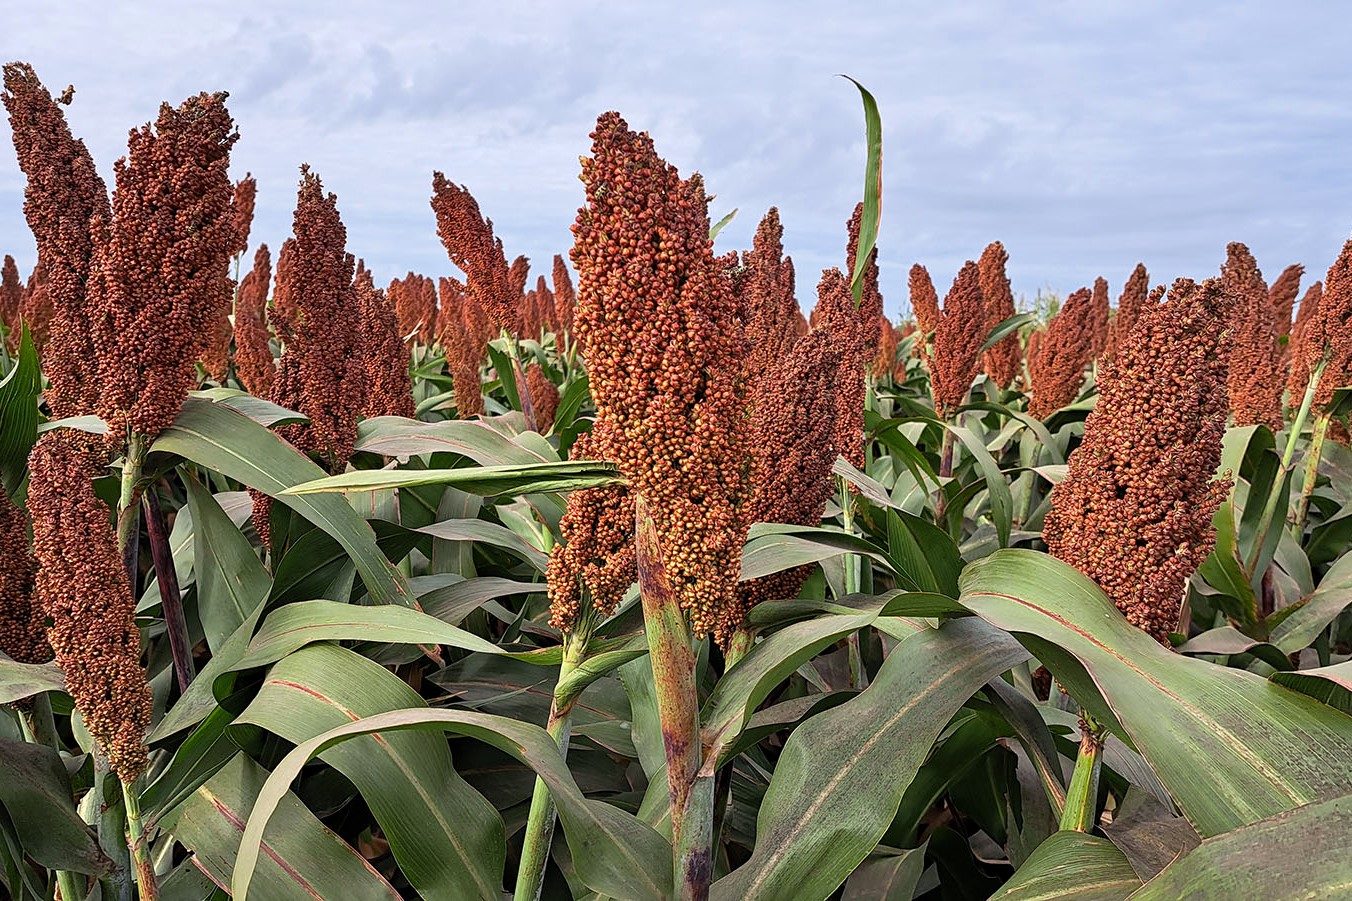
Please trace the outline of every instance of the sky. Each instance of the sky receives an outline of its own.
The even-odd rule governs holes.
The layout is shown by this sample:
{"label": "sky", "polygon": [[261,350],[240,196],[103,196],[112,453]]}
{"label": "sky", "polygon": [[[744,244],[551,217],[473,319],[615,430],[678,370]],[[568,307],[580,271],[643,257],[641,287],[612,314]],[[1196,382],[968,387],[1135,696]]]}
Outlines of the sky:
{"label": "sky", "polygon": [[[864,124],[859,94],[839,73],[855,77],[876,96],[884,123],[883,214],[879,241],[882,289],[891,315],[906,310],[906,276],[913,262],[925,263],[940,290],[993,239],[1005,243],[1015,295],[1066,294],[1104,275],[1116,295],[1135,263],[1145,261],[1154,283],[1215,274],[1231,241],[1247,242],[1269,280],[1291,262],[1306,264],[1306,284],[1325,272],[1352,231],[1352,18],[1340,2],[929,2],[546,2],[136,2],[4,2],[0,57],[31,62],[53,94],[74,83],[77,96],[65,114],[109,181],[130,129],[154,118],[161,100],[176,104],[197,91],[226,90],[241,137],[232,154],[232,177],[252,172],[260,184],[251,242],[277,248],[289,233],[300,164],[307,161],[339,199],[349,246],[383,280],[411,271],[452,275],[428,202],[433,169],[470,188],[512,256],[526,254],[539,275],[572,243],[569,228],[583,199],[578,164],[597,114],[616,109],[683,173],[703,172],[714,218],[739,210],[717,240],[719,252],[747,247],[766,208],[779,207],[803,307],[811,306],[822,267],[843,265],[846,221],[863,190]],[[23,177],[7,144],[0,146],[0,253],[12,253],[26,274],[36,254],[22,214]]]}

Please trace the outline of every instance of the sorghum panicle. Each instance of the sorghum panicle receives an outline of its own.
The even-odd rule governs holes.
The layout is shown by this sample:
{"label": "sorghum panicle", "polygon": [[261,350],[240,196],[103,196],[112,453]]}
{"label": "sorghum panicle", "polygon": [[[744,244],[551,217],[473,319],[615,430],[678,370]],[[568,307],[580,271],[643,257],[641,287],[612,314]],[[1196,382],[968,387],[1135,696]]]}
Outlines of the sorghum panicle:
{"label": "sorghum panicle", "polygon": [[555,301],[555,324],[560,332],[571,332],[576,296],[567,262],[562,255],[555,255],[552,274],[553,290]]}
{"label": "sorghum panicle", "polygon": [[[46,272],[40,257],[26,284],[20,302],[20,315],[23,321],[28,327],[36,348],[41,352],[50,340],[52,323],[55,316],[55,310],[46,282]],[[16,348],[20,336],[12,333],[11,338]],[[47,392],[48,399],[53,398],[52,391],[56,391],[54,383],[51,391]],[[53,413],[57,412],[57,408],[53,408]]]}
{"label": "sorghum panicle", "polygon": [[1299,305],[1290,337],[1291,357],[1287,385],[1287,405],[1297,410],[1302,404],[1310,376],[1311,354],[1316,362],[1323,353],[1322,347],[1312,347],[1315,329],[1312,323],[1316,321],[1323,288],[1323,281],[1316,281],[1307,290]]}
{"label": "sorghum panicle", "polygon": [[107,190],[83,141],[74,138],[57,103],[40,81],[30,65],[18,62],[4,65],[4,104],[9,114],[18,163],[26,178],[24,213],[36,241],[42,276],[24,314],[43,349],[44,374],[51,384],[45,395],[54,419],[93,413],[98,405],[100,378],[90,323],[95,317],[89,305],[88,288],[94,251],[91,220],[111,218]]}
{"label": "sorghum panicle", "polygon": [[1314,398],[1316,409],[1327,409],[1337,389],[1352,385],[1352,239],[1343,246],[1339,255],[1328,271],[1323,283],[1323,291],[1308,330],[1306,366],[1313,370],[1322,355],[1327,354],[1327,364]]}
{"label": "sorghum panicle", "polygon": [[515,332],[519,323],[519,309],[526,276],[526,271],[518,271],[514,277],[507,264],[501,240],[494,236],[492,222],[482,216],[478,204],[466,188],[448,181],[442,173],[434,172],[432,206],[438,223],[438,234],[451,260],[466,276],[466,293],[486,310],[497,328]]}
{"label": "sorghum panicle", "polygon": [[45,635],[44,619],[38,608],[34,592],[35,565],[30,549],[27,518],[0,487],[0,651],[15,661],[26,663],[40,663],[52,659],[52,652]]}
{"label": "sorghum panicle", "polygon": [[0,321],[12,331],[17,331],[20,307],[23,294],[23,288],[15,260],[11,255],[5,254],[3,268],[0,272]]}
{"label": "sorghum panicle", "polygon": [[1214,547],[1213,515],[1230,488],[1226,480],[1212,480],[1220,459],[1227,412],[1225,384],[1230,363],[1228,330],[1233,300],[1218,278],[1197,285],[1189,280],[1176,281],[1165,303],[1145,308],[1115,359],[1100,370],[1098,402],[1086,421],[1083,441],[1070,457],[1067,477],[1054,488],[1042,535],[1051,553],[1093,579],[1131,623],[1164,644],[1177,626],[1186,580]]}
{"label": "sorghum panicle", "polygon": [[1108,345],[1110,311],[1108,284],[1105,278],[1097,277],[1094,282],[1091,298],[1091,360],[1100,357]]}
{"label": "sorghum panicle", "polygon": [[635,494],[644,498],[653,515],[671,584],[698,637],[711,632],[725,641],[744,615],[736,591],[746,527],[744,504],[747,492],[747,429],[741,377],[747,348],[740,326],[740,308],[714,257],[709,237],[708,200],[698,175],[684,181],[656,152],[648,135],[632,132],[616,112],[600,116],[593,137],[592,157],[582,160],[587,204],[578,214],[572,258],[579,274],[575,327],[581,339],[597,413],[590,452],[618,464]]}
{"label": "sorghum panicle", "polygon": [[111,768],[123,782],[131,782],[147,769],[147,753],[144,738],[151,719],[152,696],[140,658],[140,634],[135,622],[135,604],[106,504],[94,493],[93,480],[105,474],[104,460],[95,458],[96,450],[83,436],[64,429],[43,434],[29,457],[30,485],[28,502],[33,522],[33,549],[38,564],[35,593],[49,622],[47,636],[84,724],[107,756]]}
{"label": "sorghum panicle", "polygon": [[1108,344],[1104,354],[1104,361],[1111,360],[1116,354],[1118,347],[1124,344],[1142,310],[1146,306],[1150,289],[1148,272],[1143,263],[1138,263],[1129,277],[1118,300],[1117,310],[1110,323]]}
{"label": "sorghum panicle", "polygon": [[1061,308],[1040,333],[1036,350],[1030,349],[1029,364],[1031,385],[1028,412],[1038,418],[1044,418],[1075,400],[1084,381],[1085,368],[1092,359],[1093,347],[1093,323],[1092,294],[1090,289],[1082,288],[1070,294]]}
{"label": "sorghum panicle", "polygon": [[250,173],[246,173],[245,177],[236,183],[233,190],[231,205],[231,213],[233,221],[234,239],[230,249],[230,256],[241,256],[247,249],[254,214],[257,184],[256,180]]}
{"label": "sorghum panicle", "polygon": [[274,327],[284,345],[270,400],[308,416],[308,422],[284,427],[280,432],[297,447],[320,458],[331,471],[337,471],[351,455],[359,413],[367,387],[359,315],[353,292],[354,258],[345,250],[346,234],[333,193],[325,194],[320,179],[304,166],[293,221],[294,236],[285,242],[279,255],[272,312]]}
{"label": "sorghum panicle", "polygon": [[260,398],[269,396],[278,369],[270,345],[270,333],[268,328],[267,305],[272,276],[271,256],[267,244],[261,244],[256,251],[252,268],[240,282],[235,305],[234,332],[234,363],[238,379],[251,394]]}
{"label": "sorghum panicle", "polygon": [[898,331],[885,315],[879,318],[879,333],[874,357],[869,372],[876,379],[882,379],[892,374],[895,368],[898,343]]}
{"label": "sorghum panicle", "polygon": [[920,264],[914,264],[909,273],[909,295],[919,334],[917,342],[918,355],[928,365],[930,357],[929,346],[939,321],[939,300],[931,278],[926,268]]}
{"label": "sorghum panicle", "polygon": [[[985,306],[985,321],[981,344],[994,328],[1016,314],[1014,298],[1006,270],[1008,254],[1001,242],[996,241],[985,248],[978,262],[981,295]],[[1021,360],[1019,336],[1017,332],[1007,335],[983,354],[983,371],[998,387],[1009,388],[1019,375]]]}
{"label": "sorghum panicle", "polygon": [[362,356],[365,365],[367,389],[362,402],[362,415],[366,417],[387,416],[413,417],[415,410],[413,401],[408,352],[398,333],[396,315],[384,292],[374,286],[371,273],[362,267],[355,278],[354,292],[360,313]]}
{"label": "sorghum panicle", "polygon": [[553,425],[560,399],[558,387],[551,381],[538,363],[533,363],[527,368],[526,375],[527,389],[531,400],[535,429],[541,433],[548,432]]}
{"label": "sorghum panicle", "polygon": [[1245,245],[1236,242],[1227,245],[1227,260],[1220,273],[1227,289],[1236,298],[1233,347],[1228,387],[1231,408],[1236,426],[1263,424],[1275,432],[1280,429],[1283,420],[1281,402],[1283,384],[1279,374],[1279,349],[1277,319],[1268,288],[1251,253]]}
{"label": "sorghum panicle", "polygon": [[439,280],[440,298],[440,340],[452,378],[457,414],[460,419],[469,419],[484,412],[480,368],[486,345],[480,334],[487,321],[487,314],[477,302],[467,295],[463,285],[451,278],[444,277]]}
{"label": "sorghum panicle", "polygon": [[799,310],[795,295],[795,279],[792,261],[784,256],[782,243],[783,231],[777,208],[771,207],[760,222],[753,240],[753,249],[742,256],[745,284],[742,294],[746,320],[746,336],[750,345],[748,370],[753,380],[770,371],[777,362],[783,359],[798,338],[795,329],[795,314]]}
{"label": "sorghum panicle", "polygon": [[1304,273],[1304,266],[1300,264],[1291,264],[1284,269],[1270,287],[1270,302],[1275,314],[1279,338],[1291,335],[1293,323],[1292,317],[1296,300],[1299,294],[1300,283]]}
{"label": "sorghum panicle", "polygon": [[128,156],[116,162],[111,220],[95,225],[95,259],[89,292],[102,382],[97,412],[109,424],[109,440],[117,445],[131,432],[152,439],[174,420],[195,380],[194,362],[201,359],[217,323],[228,308],[233,288],[229,274],[230,250],[235,240],[231,201],[234,189],[228,177],[229,153],[238,136],[224,103],[225,95],[201,93],[175,108],[163,103],[155,123],[131,131]]}
{"label": "sorghum panicle", "polygon": [[930,363],[931,389],[936,411],[943,418],[947,418],[966,401],[974,379],[978,372],[986,320],[986,308],[980,286],[980,268],[975,262],[969,260],[964,264],[945,298],[934,332],[933,353]]}

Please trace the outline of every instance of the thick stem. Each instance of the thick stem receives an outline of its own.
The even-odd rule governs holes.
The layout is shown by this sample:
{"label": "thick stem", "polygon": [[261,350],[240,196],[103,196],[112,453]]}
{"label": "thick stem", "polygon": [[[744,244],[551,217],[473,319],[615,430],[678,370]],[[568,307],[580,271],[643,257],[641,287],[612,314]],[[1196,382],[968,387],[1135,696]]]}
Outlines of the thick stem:
{"label": "thick stem", "polygon": [[1098,790],[1104,734],[1102,728],[1086,713],[1082,713],[1080,722],[1082,735],[1080,749],[1067,793],[1059,828],[1064,831],[1091,832],[1096,824],[1096,817]]}
{"label": "thick stem", "polygon": [[133,901],[133,883],[123,804],[116,801],[110,803],[107,799],[109,781],[118,779],[109,769],[107,758],[96,744],[94,750],[94,785],[81,801],[81,812],[85,821],[96,827],[100,848],[116,865],[115,871],[103,879],[103,897],[112,901]]}
{"label": "thick stem", "polygon": [[[522,854],[513,901],[536,901],[541,893],[556,821],[556,806],[543,780],[537,777],[525,832]],[[546,730],[559,746],[561,753],[566,759],[570,737],[571,715],[577,694],[565,698],[561,692],[567,678],[585,659],[587,634],[569,632],[564,639],[564,652],[555,694]]]}
{"label": "thick stem", "polygon": [[684,615],[667,575],[659,535],[641,497],[635,499],[637,568],[658,708],[664,743],[673,827],[673,865],[677,898],[683,901],[700,901],[707,898],[712,874],[712,835],[713,773],[700,777],[701,753],[698,712],[698,696],[695,674],[696,656]]}
{"label": "thick stem", "polygon": [[[952,476],[955,437],[951,429],[945,427],[941,447],[940,465],[938,475],[941,481]],[[935,513],[936,524],[947,530],[945,523],[947,508],[947,501],[943,485],[941,484],[936,504]]]}
{"label": "thick stem", "polygon": [[[847,655],[849,670],[849,688],[861,688],[864,677],[861,652],[858,632],[851,634],[847,639]],[[860,558],[852,554],[845,554],[842,559],[844,570],[844,588],[846,596],[859,593],[859,570]],[[848,533],[853,534],[854,510],[848,482],[844,478],[839,479],[844,529]]]}
{"label": "thick stem", "polygon": [[1303,482],[1293,525],[1298,538],[1303,532],[1308,513],[1311,497],[1316,484],[1323,446],[1331,418],[1328,413],[1321,413],[1316,417],[1313,427],[1311,439],[1304,463]]}
{"label": "thick stem", "polygon": [[162,608],[170,644],[175,673],[180,692],[185,692],[196,675],[186,621],[175,569],[166,521],[156,492],[153,488],[145,492],[143,501],[147,528],[156,578],[162,603]]}
{"label": "thick stem", "polygon": [[143,827],[139,806],[139,801],[134,784],[122,781],[122,789],[127,817],[128,843],[131,853],[139,895],[139,901],[155,901],[160,897],[157,880],[153,865],[150,859],[148,843]]}
{"label": "thick stem", "polygon": [[[129,436],[122,472],[120,493],[117,514],[117,536],[119,550],[127,551],[139,526],[139,508],[138,497],[142,472],[146,451],[144,439],[132,432]],[[129,574],[134,573],[134,558],[129,561]]]}

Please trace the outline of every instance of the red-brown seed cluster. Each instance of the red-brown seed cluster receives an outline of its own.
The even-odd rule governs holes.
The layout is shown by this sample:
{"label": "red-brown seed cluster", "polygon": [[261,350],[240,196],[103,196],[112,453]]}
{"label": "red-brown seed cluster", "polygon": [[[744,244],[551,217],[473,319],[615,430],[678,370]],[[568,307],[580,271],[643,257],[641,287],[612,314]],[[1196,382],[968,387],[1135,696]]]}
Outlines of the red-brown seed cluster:
{"label": "red-brown seed cluster", "polygon": [[408,352],[398,332],[395,311],[382,290],[374,287],[370,272],[360,267],[355,280],[354,291],[360,314],[362,357],[365,365],[367,389],[362,402],[361,410],[364,417],[389,416],[414,417],[414,409]]}
{"label": "red-brown seed cluster", "polygon": [[1306,347],[1306,366],[1313,371],[1322,354],[1326,356],[1327,363],[1314,398],[1315,409],[1327,410],[1337,389],[1352,385],[1352,240],[1348,240],[1327,273],[1323,285],[1323,291],[1312,319],[1307,328],[1309,336],[1304,343]]}
{"label": "red-brown seed cluster", "polygon": [[[466,276],[466,294],[486,310],[497,328],[515,333],[519,322],[519,312],[528,266],[523,256],[509,270],[501,240],[494,236],[492,222],[483,217],[476,201],[466,188],[448,181],[442,173],[434,172],[432,205],[438,224],[438,234],[451,260]],[[525,266],[512,273],[524,260]]]}
{"label": "red-brown seed cluster", "polygon": [[1287,385],[1287,405],[1297,409],[1301,406],[1309,382],[1311,355],[1316,362],[1322,354],[1322,347],[1312,347],[1311,343],[1314,339],[1312,323],[1316,321],[1323,288],[1323,281],[1316,281],[1307,290],[1299,305],[1290,336],[1291,357]]}
{"label": "red-brown seed cluster", "polygon": [[526,337],[537,338],[548,332],[556,332],[555,322],[555,299],[544,276],[539,276],[534,289],[526,293],[522,309],[522,317],[521,334]]}
{"label": "red-brown seed cluster", "polygon": [[554,423],[560,399],[558,387],[551,381],[538,363],[532,363],[526,370],[526,386],[530,401],[534,429],[542,433],[548,432]]}
{"label": "red-brown seed cluster", "polygon": [[[201,357],[202,367],[209,378],[224,384],[229,372],[231,345],[234,329],[230,320],[231,306],[239,296],[236,289],[233,298],[223,304],[212,328],[211,337]],[[251,174],[246,174],[245,178],[236,183],[233,190],[230,213],[233,225],[233,239],[228,253],[235,261],[236,271],[239,265],[239,259],[247,249],[254,211],[256,192],[256,181]]]}
{"label": "red-brown seed cluster", "polygon": [[1100,371],[1098,403],[1087,419],[1083,442],[1070,457],[1068,476],[1053,489],[1043,535],[1051,553],[1093,579],[1131,623],[1163,643],[1177,627],[1185,582],[1214,546],[1213,514],[1228,491],[1228,482],[1211,479],[1219,463],[1227,413],[1226,382],[1230,356],[1228,327],[1233,301],[1219,279],[1197,285],[1188,280],[1176,281],[1165,303],[1142,309],[1136,327],[1119,348],[1118,357]]}
{"label": "red-brown seed cluster", "polygon": [[746,319],[746,337],[750,344],[748,371],[754,383],[784,358],[798,338],[795,317],[799,307],[795,298],[795,278],[792,260],[783,256],[783,229],[777,208],[771,207],[760,222],[753,240],[753,249],[743,254],[741,261],[744,283],[741,293]]}
{"label": "red-brown seed cluster", "polygon": [[[50,340],[52,323],[55,316],[55,310],[51,295],[47,289],[46,272],[40,258],[31,273],[20,300],[20,315],[29,330],[37,349],[41,352]],[[16,333],[10,336],[16,348],[20,335]],[[57,408],[53,408],[53,412],[57,413]],[[49,390],[48,397],[53,397]]]}
{"label": "red-brown seed cluster", "polygon": [[1093,324],[1092,293],[1088,288],[1082,288],[1070,294],[1057,314],[1048,322],[1044,332],[1035,334],[1039,339],[1035,349],[1030,345],[1029,368],[1031,385],[1028,412],[1038,418],[1044,418],[1075,400],[1083,383],[1085,368],[1092,359],[1093,345]]}
{"label": "red-brown seed cluster", "polygon": [[17,331],[20,307],[23,295],[23,287],[15,260],[12,256],[7,254],[4,258],[3,268],[0,272],[0,321],[12,331]]}
{"label": "red-brown seed cluster", "polygon": [[978,264],[969,260],[964,264],[945,298],[934,332],[932,357],[929,361],[931,388],[935,409],[941,417],[946,419],[965,402],[978,371],[987,316],[987,312],[980,286],[980,270]]}
{"label": "red-brown seed cluster", "polygon": [[[841,349],[835,346],[832,333],[816,330],[798,341],[758,383],[753,400],[752,443],[753,494],[748,509],[748,521],[818,525],[834,488],[832,468],[838,455],[835,420],[839,414],[837,394],[844,372],[840,364]],[[741,583],[738,598],[744,610],[766,600],[795,598],[814,567],[804,566]],[[831,269],[824,281],[833,283],[839,274]]]}
{"label": "red-brown seed cluster", "polygon": [[92,481],[104,474],[103,461],[95,458],[86,437],[63,429],[43,434],[30,455],[29,507],[33,522],[33,549],[38,565],[35,593],[49,622],[48,638],[84,724],[108,757],[110,767],[125,783],[136,779],[148,766],[144,737],[151,718],[152,696],[140,658],[140,635],[135,622],[135,604],[110,520],[110,511],[95,493]]}
{"label": "red-brown seed cluster", "polygon": [[876,379],[882,379],[892,374],[895,368],[899,338],[899,332],[885,315],[879,318],[879,331],[875,355],[869,370],[871,376]]}
{"label": "red-brown seed cluster", "polygon": [[279,254],[272,312],[273,327],[284,346],[270,400],[308,416],[309,422],[287,426],[281,432],[297,447],[320,458],[330,471],[338,471],[351,455],[366,382],[359,314],[353,294],[354,258],[345,250],[346,234],[333,193],[325,194],[320,180],[304,166],[293,221],[294,236],[286,240]]}
{"label": "red-brown seed cluster", "polygon": [[37,609],[33,589],[35,570],[33,558],[30,552],[27,519],[4,491],[0,488],[0,651],[16,661],[27,663],[40,663],[51,659],[52,652],[46,638],[43,618]]}
{"label": "red-brown seed cluster", "polygon": [[109,427],[109,440],[118,445],[131,432],[151,439],[173,422],[194,382],[194,361],[201,358],[218,320],[226,314],[233,287],[229,277],[230,250],[234,242],[233,188],[228,177],[229,153],[238,136],[221,94],[201,93],[175,108],[163,103],[155,123],[131,131],[128,156],[117,162],[111,221],[95,224],[96,256],[89,292],[102,381],[98,411]]}
{"label": "red-brown seed cluster", "polygon": [[[573,628],[584,609],[591,609],[604,618],[613,613],[636,576],[634,537],[635,515],[633,497],[625,486],[576,490],[569,495],[566,511],[559,524],[563,540],[551,553],[546,573],[551,610],[550,624],[561,631]],[[591,445],[591,434],[585,434],[573,445],[571,457],[581,459],[599,456]]]}
{"label": "red-brown seed cluster", "polygon": [[658,156],[648,135],[632,132],[616,112],[600,116],[593,137],[592,157],[582,160],[587,204],[578,214],[572,258],[580,276],[574,326],[580,338],[598,414],[589,451],[618,465],[635,494],[644,498],[653,515],[670,580],[696,635],[711,633],[725,641],[742,620],[736,589],[746,528],[744,505],[747,492],[747,426],[741,378],[747,346],[741,331],[739,306],[714,257],[709,237],[708,200],[699,175],[686,180]]}
{"label": "red-brown seed cluster", "polygon": [[491,333],[492,327],[486,311],[466,293],[463,285],[454,279],[444,277],[439,280],[440,299],[439,338],[451,377],[457,412],[459,419],[469,419],[483,412],[482,384],[480,370],[488,339],[486,332]]}
{"label": "red-brown seed cluster", "polygon": [[237,377],[246,389],[256,397],[266,397],[270,395],[277,369],[271,347],[267,316],[267,304],[272,275],[271,257],[267,245],[262,243],[256,252],[252,269],[241,281],[236,297],[234,325],[234,361]]}
{"label": "red-brown seed cluster", "polygon": [[1095,279],[1092,291],[1090,307],[1091,324],[1091,360],[1099,358],[1107,347],[1109,336],[1110,305],[1107,280],[1101,277]]}
{"label": "red-brown seed cluster", "polygon": [[555,302],[555,322],[559,332],[571,332],[576,296],[567,262],[562,255],[555,255],[554,259],[552,277]]}
{"label": "red-brown seed cluster", "polygon": [[27,63],[12,63],[4,66],[4,105],[8,111],[19,165],[27,178],[24,212],[36,241],[43,278],[38,280],[39,289],[31,293],[25,316],[44,349],[44,373],[51,384],[45,395],[54,419],[93,413],[98,405],[99,389],[98,355],[88,326],[94,317],[88,306],[87,293],[94,253],[91,220],[111,218],[107,190],[84,143],[73,136],[58,105]]}
{"label": "red-brown seed cluster", "polygon": [[[1016,314],[1015,303],[1006,268],[1008,254],[1001,242],[996,241],[986,247],[978,262],[980,291],[985,307],[984,331],[980,337],[982,343],[994,328]],[[1007,388],[1013,384],[1019,374],[1021,366],[1021,349],[1018,333],[1010,333],[983,354],[983,371],[998,387]]]}
{"label": "red-brown seed cluster", "polygon": [[246,176],[234,185],[231,204],[231,213],[233,224],[233,242],[230,248],[231,257],[242,256],[247,249],[254,214],[257,184],[256,180],[249,172]]}
{"label": "red-brown seed cluster", "polygon": [[1236,242],[1227,245],[1227,260],[1220,273],[1226,288],[1236,299],[1233,327],[1233,347],[1228,388],[1231,408],[1236,426],[1263,424],[1275,432],[1281,427],[1283,419],[1281,402],[1283,385],[1279,372],[1279,348],[1277,319],[1268,288],[1251,253],[1245,245]]}
{"label": "red-brown seed cluster", "polygon": [[429,346],[436,340],[439,315],[436,284],[432,279],[410,271],[403,279],[392,279],[386,292],[397,318],[397,330],[402,338]]}
{"label": "red-brown seed cluster", "polygon": [[1113,359],[1116,355],[1118,347],[1124,344],[1142,310],[1146,306],[1150,287],[1148,273],[1144,264],[1138,263],[1129,277],[1119,298],[1117,310],[1110,323],[1108,343],[1103,356],[1105,361]]}
{"label": "red-brown seed cluster", "polygon": [[[1300,283],[1304,273],[1304,266],[1300,264],[1292,264],[1284,269],[1272,284],[1270,290],[1270,303],[1275,313],[1278,337],[1288,337],[1291,333],[1293,322],[1292,318],[1296,300],[1299,294]],[[1284,351],[1289,352],[1289,345],[1284,345]]]}
{"label": "red-brown seed cluster", "polygon": [[939,321],[939,299],[931,278],[926,268],[920,264],[914,264],[909,272],[909,289],[910,299],[920,337],[917,343],[920,358],[928,363],[929,357],[928,344],[932,339]]}

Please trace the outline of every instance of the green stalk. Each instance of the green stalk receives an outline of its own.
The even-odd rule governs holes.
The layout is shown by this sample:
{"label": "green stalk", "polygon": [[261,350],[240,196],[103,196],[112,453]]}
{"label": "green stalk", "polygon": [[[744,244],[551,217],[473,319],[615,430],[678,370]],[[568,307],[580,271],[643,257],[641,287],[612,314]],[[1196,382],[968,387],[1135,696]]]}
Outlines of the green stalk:
{"label": "green stalk", "polygon": [[[847,649],[849,672],[849,684],[851,688],[863,688],[864,673],[858,632],[854,632],[847,639]],[[844,589],[847,596],[859,593],[859,558],[852,554],[845,554],[842,559],[844,568]],[[840,478],[839,482],[844,528],[847,533],[853,534],[854,510],[848,483],[844,478]]]}
{"label": "green stalk", "polygon": [[[541,893],[556,821],[556,806],[543,780],[536,777],[513,901],[537,901]],[[565,634],[562,661],[546,730],[559,746],[561,754],[566,758],[570,739],[571,715],[578,693],[567,685],[567,678],[585,659],[589,633],[585,628]]]}
{"label": "green stalk", "polygon": [[[941,448],[940,465],[938,475],[940,479],[950,478],[952,474],[955,436],[951,430],[945,425]],[[942,483],[936,503],[935,512],[936,524],[947,532],[947,526],[945,522],[947,502]]]}
{"label": "green stalk", "polygon": [[704,901],[708,896],[712,873],[713,772],[702,773],[696,677],[696,654],[683,612],[667,575],[658,533],[641,497],[635,497],[636,557],[640,590],[665,750],[673,830],[673,867],[676,897],[682,901]]}
{"label": "green stalk", "polygon": [[131,852],[139,894],[139,901],[156,901],[159,897],[159,889],[153,865],[150,859],[147,839],[144,832],[136,789],[133,784],[123,781],[121,785],[127,816],[128,842]]}
{"label": "green stalk", "polygon": [[1292,462],[1298,440],[1311,410],[1316,391],[1325,369],[1328,355],[1327,351],[1312,371],[1301,405],[1291,426],[1281,463],[1281,476],[1275,479],[1264,508],[1264,512],[1254,541],[1249,559],[1245,561],[1247,571],[1251,576],[1263,549],[1286,479],[1292,469]]}
{"label": "green stalk", "polygon": [[116,865],[114,872],[103,880],[103,897],[115,901],[132,901],[133,895],[129,848],[123,804],[107,801],[108,780],[117,778],[110,771],[107,759],[96,743],[94,749],[94,776],[92,788],[81,801],[81,811],[84,821],[96,827],[100,848]]}
{"label": "green stalk", "polygon": [[117,540],[119,549],[125,553],[139,527],[139,494],[141,477],[146,453],[145,439],[133,432],[129,436],[123,466],[117,518]]}
{"label": "green stalk", "polygon": [[1311,498],[1317,479],[1322,450],[1331,416],[1327,412],[1317,415],[1313,426],[1312,435],[1304,463],[1303,483],[1295,515],[1294,526],[1297,538],[1302,534],[1307,517]]}
{"label": "green stalk", "polygon": [[1091,832],[1097,823],[1096,810],[1102,751],[1105,735],[1103,730],[1087,713],[1081,712],[1081,742],[1059,827],[1063,831]]}
{"label": "green stalk", "polygon": [[755,645],[755,633],[750,627],[743,625],[734,632],[724,655],[725,659],[725,671],[730,670],[746,656]]}

